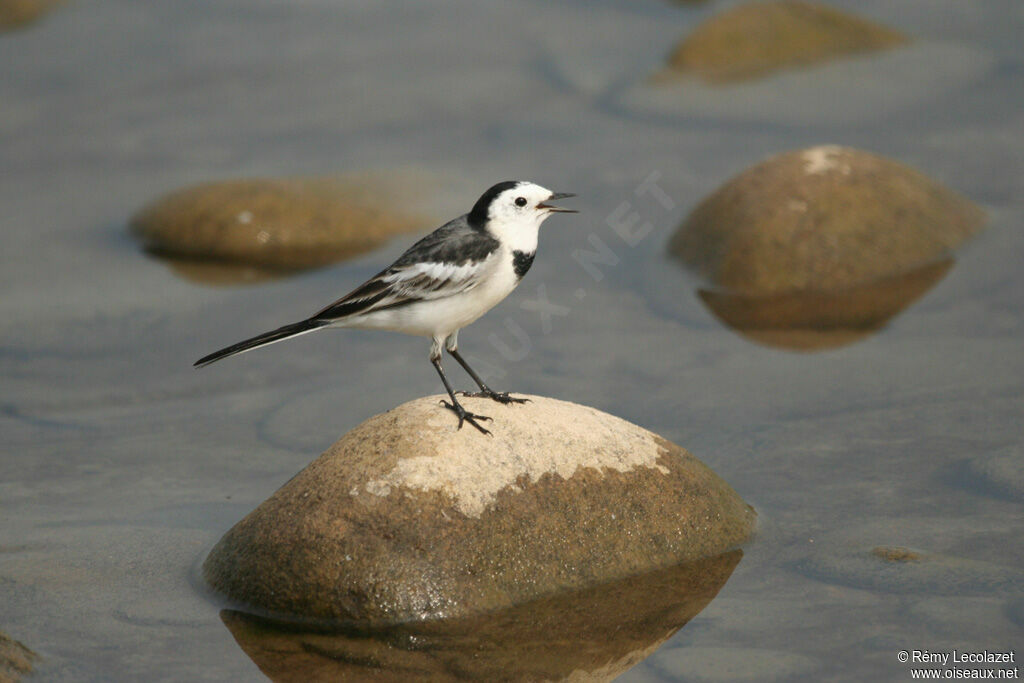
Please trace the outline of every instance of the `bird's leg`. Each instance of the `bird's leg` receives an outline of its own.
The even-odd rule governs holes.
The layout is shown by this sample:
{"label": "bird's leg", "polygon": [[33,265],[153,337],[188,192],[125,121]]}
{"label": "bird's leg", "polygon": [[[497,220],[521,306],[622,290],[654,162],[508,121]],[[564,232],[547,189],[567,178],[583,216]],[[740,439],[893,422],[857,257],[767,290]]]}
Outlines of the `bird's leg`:
{"label": "bird's leg", "polygon": [[471,397],[486,397],[504,404],[517,403],[526,403],[529,399],[511,397],[508,392],[497,392],[489,388],[461,356],[458,351],[456,346],[451,343],[452,337],[449,337],[449,342],[446,346],[446,349],[449,353],[466,371],[480,388],[480,391],[475,393],[461,392],[463,395]]}
{"label": "bird's leg", "polygon": [[461,429],[464,421],[468,422],[482,433],[490,436],[491,432],[480,425],[476,420],[492,420],[487,416],[470,413],[458,402],[442,368],[441,363],[440,348],[438,344],[438,348],[436,356],[432,350],[431,357],[431,361],[438,373],[451,399],[450,405],[446,400],[441,403],[447,408],[455,412],[459,419],[458,429]]}

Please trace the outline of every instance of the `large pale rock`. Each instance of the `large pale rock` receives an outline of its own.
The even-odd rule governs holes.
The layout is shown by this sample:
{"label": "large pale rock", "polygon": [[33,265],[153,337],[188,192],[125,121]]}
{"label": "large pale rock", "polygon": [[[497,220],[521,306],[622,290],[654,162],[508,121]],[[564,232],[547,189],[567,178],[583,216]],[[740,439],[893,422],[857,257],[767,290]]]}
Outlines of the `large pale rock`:
{"label": "large pale rock", "polygon": [[130,221],[131,230],[155,253],[182,259],[223,262],[280,269],[293,269],[319,266],[363,253],[378,246],[395,235],[431,227],[431,221],[394,207],[409,207],[415,197],[406,184],[368,176],[228,180],[197,185],[171,193],[143,208]]}
{"label": "large pale rock", "polygon": [[524,405],[503,406],[486,399],[465,398],[468,410],[492,415],[491,437],[468,428],[456,431],[456,421],[437,396],[414,400],[358,425],[226,534],[204,562],[204,575],[213,588],[236,602],[267,613],[376,625],[473,615],[718,554],[750,538],[757,515],[724,481],[682,448],[642,428],[591,408],[539,396]]}
{"label": "large pale rock", "polygon": [[411,679],[437,681],[611,681],[650,655],[708,604],[726,582],[743,553],[736,551],[586,589],[542,598],[495,612],[455,619],[397,624],[368,632],[306,628],[290,623],[281,623],[226,609],[220,615],[240,646],[269,678],[275,682],[343,680],[404,682]]}
{"label": "large pale rock", "polygon": [[825,5],[799,0],[782,0],[771,2],[754,2],[738,6],[713,17],[696,28],[670,55],[664,77],[673,73],[692,74],[708,82],[725,82],[756,78],[779,69],[823,62],[845,55],[888,48],[907,42],[907,37],[902,33]]}

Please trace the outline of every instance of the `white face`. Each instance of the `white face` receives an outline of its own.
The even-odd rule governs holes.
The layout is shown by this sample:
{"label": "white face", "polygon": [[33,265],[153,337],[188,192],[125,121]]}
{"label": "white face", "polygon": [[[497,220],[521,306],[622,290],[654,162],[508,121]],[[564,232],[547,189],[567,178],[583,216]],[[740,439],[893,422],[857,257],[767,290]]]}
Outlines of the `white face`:
{"label": "white face", "polygon": [[552,196],[553,192],[541,186],[527,182],[520,182],[516,186],[497,195],[490,205],[488,227],[489,231],[513,249],[531,253],[536,249],[539,226],[552,212],[550,208],[537,207]]}

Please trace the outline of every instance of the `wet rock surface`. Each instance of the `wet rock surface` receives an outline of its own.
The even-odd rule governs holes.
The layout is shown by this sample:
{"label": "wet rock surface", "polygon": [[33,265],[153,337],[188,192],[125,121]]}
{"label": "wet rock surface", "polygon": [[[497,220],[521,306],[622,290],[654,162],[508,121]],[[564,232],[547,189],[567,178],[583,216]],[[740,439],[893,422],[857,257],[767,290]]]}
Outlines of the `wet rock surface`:
{"label": "wet rock surface", "polygon": [[822,4],[792,0],[773,2],[753,2],[739,6],[715,16],[697,27],[670,55],[667,69],[660,75],[690,74],[712,83],[731,82],[757,78],[780,69],[811,65],[848,55],[886,49],[908,42],[908,38],[900,32]]}
{"label": "wet rock surface", "polygon": [[410,680],[552,681],[565,680],[610,681],[641,661],[704,608],[725,584],[743,554],[739,550],[580,591],[543,598],[493,613],[458,619],[405,624],[370,632],[342,632],[310,629],[227,610],[220,616],[240,646],[272,681],[349,680],[403,681]]}
{"label": "wet rock surface", "polygon": [[370,419],[353,429],[226,534],[205,561],[204,575],[213,588],[230,599],[264,613],[374,626],[478,614],[719,554],[747,540],[755,530],[756,514],[726,483],[684,449],[640,427],[588,407],[537,396],[524,405],[503,406],[486,399],[465,398],[466,409],[493,416],[493,438],[469,429],[456,430],[456,421],[437,396],[418,399]]}
{"label": "wet rock surface", "polygon": [[952,267],[954,250],[984,226],[984,213],[977,205],[904,165],[860,150],[829,145],[777,155],[744,171],[700,203],[672,237],[668,250],[708,283],[697,294],[717,318],[747,338],[768,346],[808,351],[841,347],[872,334],[938,283]]}
{"label": "wet rock surface", "polygon": [[775,294],[785,292],[843,290],[907,272],[943,259],[983,226],[984,212],[975,204],[905,165],[854,148],[829,145],[780,154],[745,170],[701,202],[678,229],[669,245],[670,252],[718,287],[749,294]]}
{"label": "wet rock surface", "polygon": [[338,177],[238,179],[206,183],[176,191],[149,204],[132,217],[129,227],[150,251],[180,259],[211,261],[284,270],[321,266],[371,250],[398,234],[433,228],[431,219],[401,211],[412,203],[416,194],[374,177],[344,176]]}

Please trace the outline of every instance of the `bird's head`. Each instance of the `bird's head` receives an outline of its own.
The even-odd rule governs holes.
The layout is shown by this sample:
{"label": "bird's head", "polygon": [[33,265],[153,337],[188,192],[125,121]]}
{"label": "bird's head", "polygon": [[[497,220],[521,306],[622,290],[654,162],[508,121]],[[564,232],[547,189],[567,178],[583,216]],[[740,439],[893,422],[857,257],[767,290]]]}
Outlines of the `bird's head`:
{"label": "bird's head", "polygon": [[506,181],[490,187],[477,201],[468,217],[471,223],[479,229],[484,229],[495,236],[512,244],[525,240],[529,242],[531,238],[535,245],[537,231],[541,223],[550,215],[557,212],[575,213],[577,211],[550,204],[554,201],[574,196],[570,193],[556,193],[534,183],[523,181]]}

